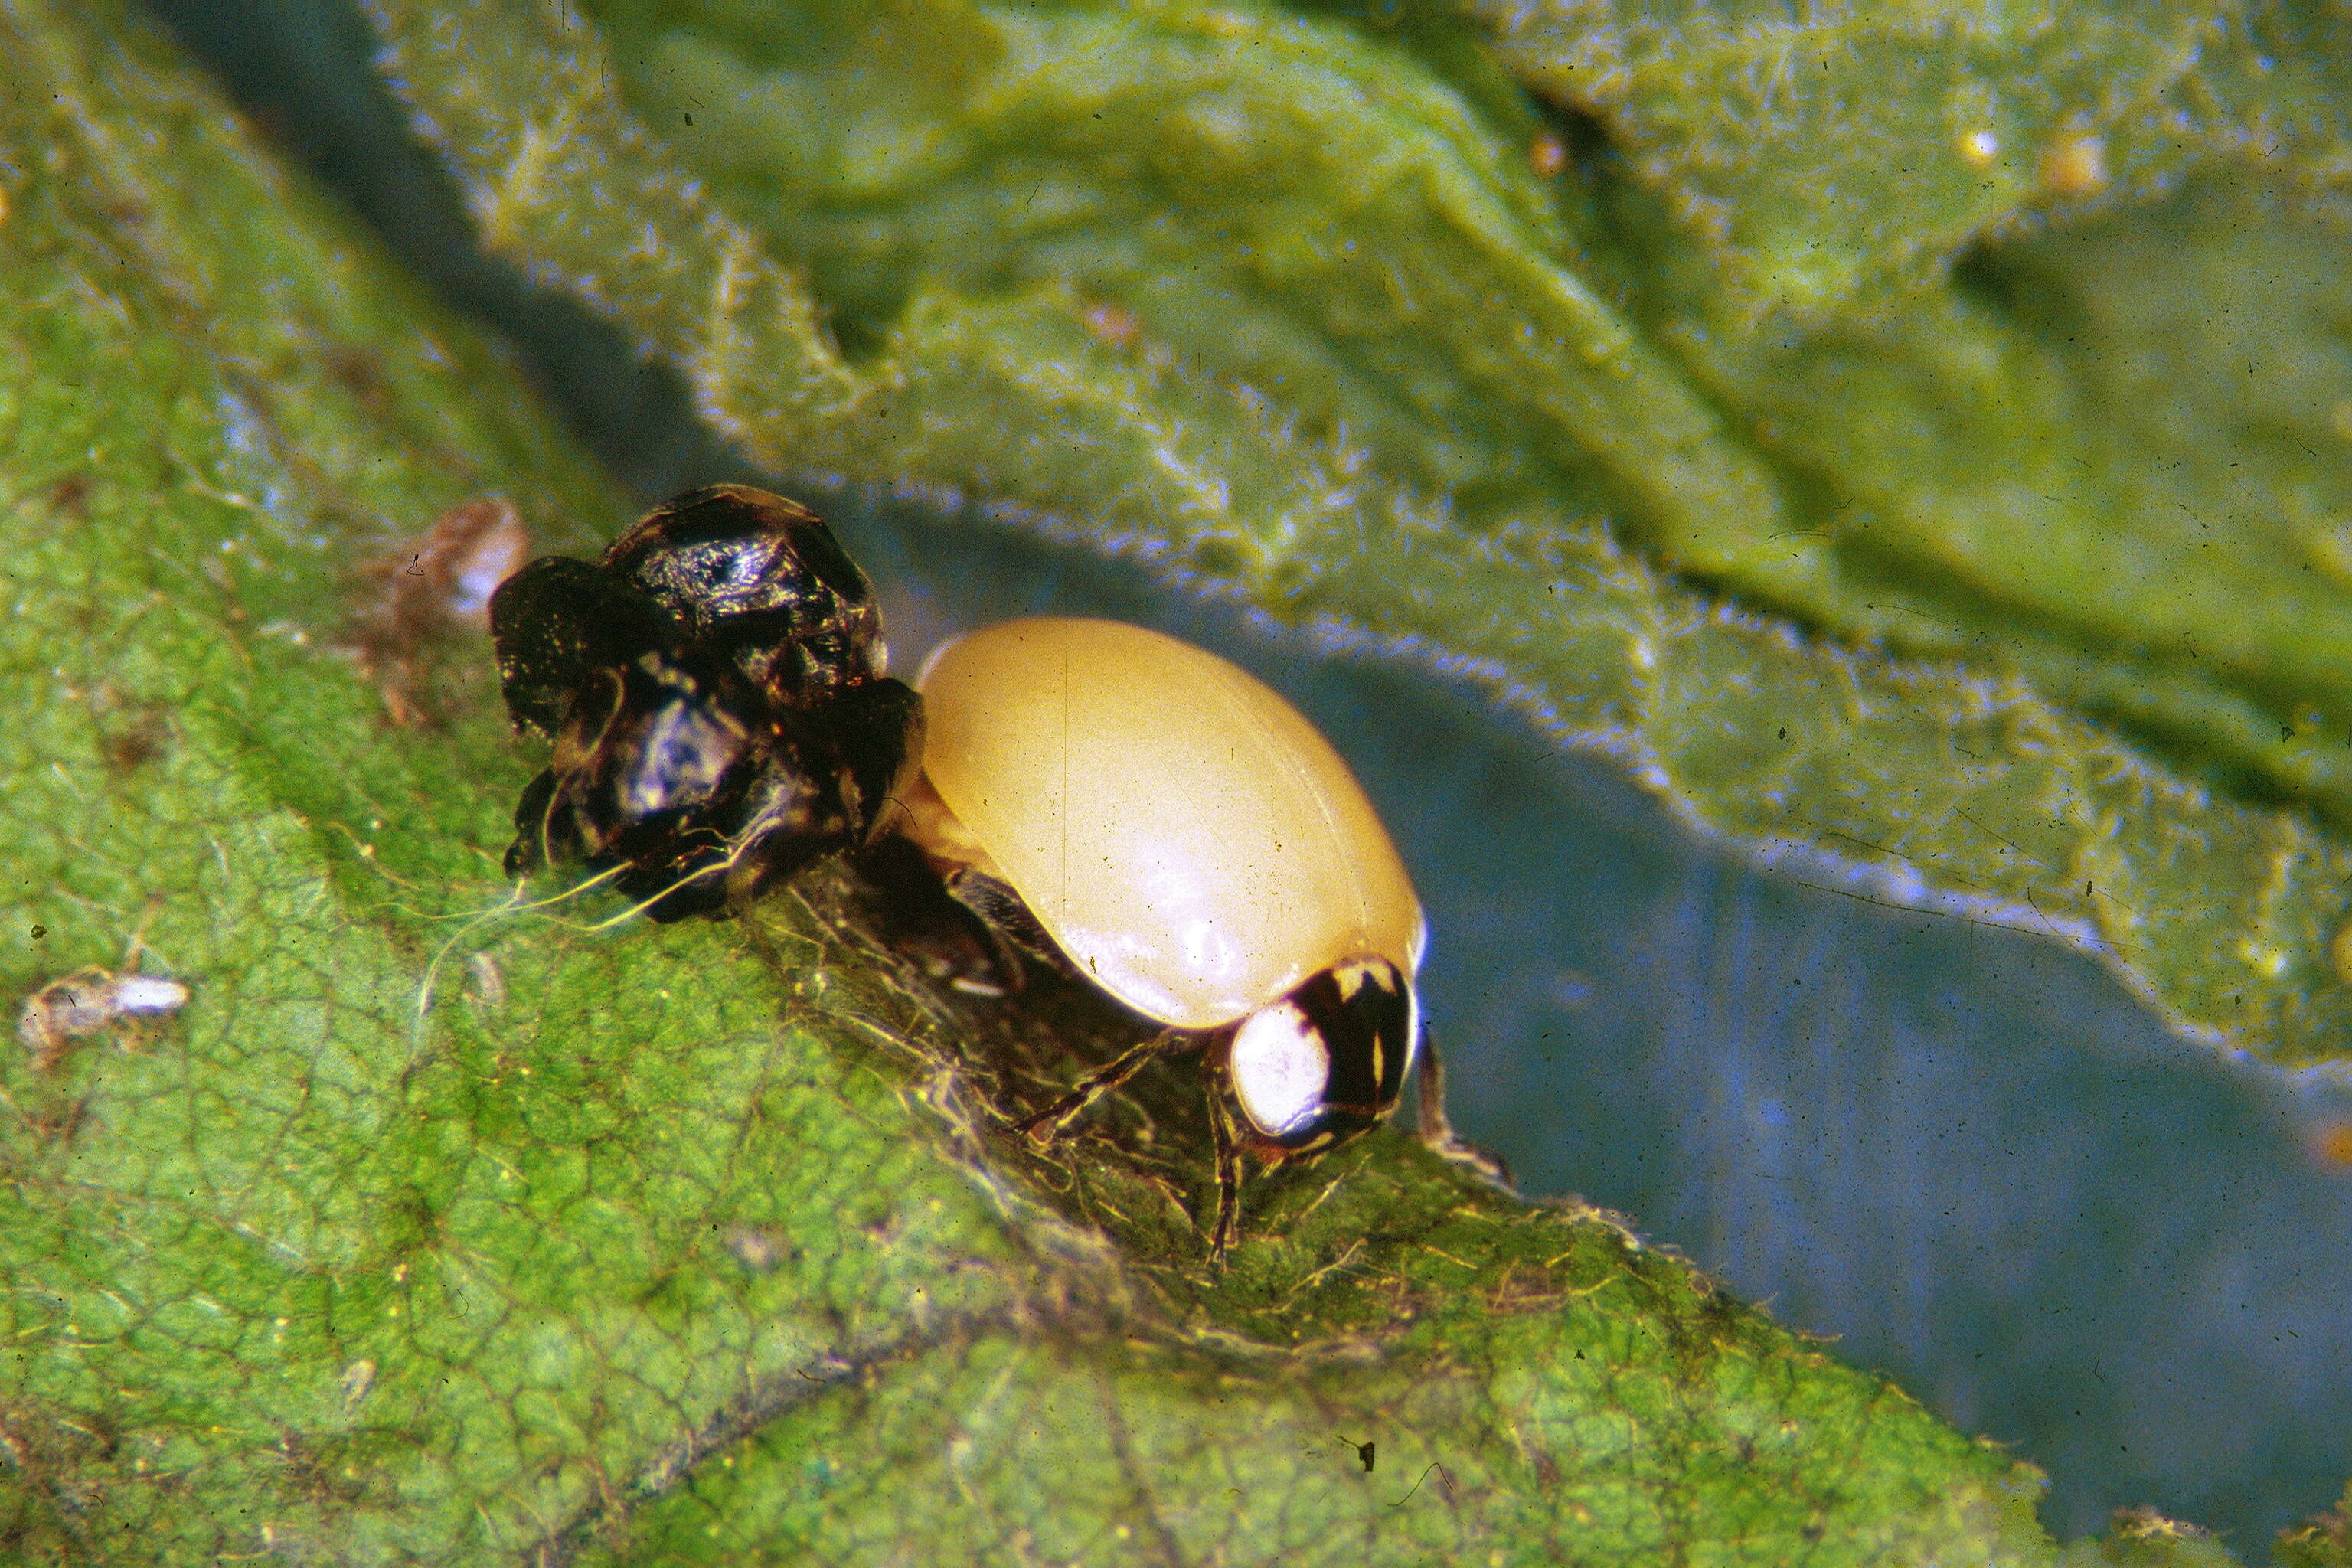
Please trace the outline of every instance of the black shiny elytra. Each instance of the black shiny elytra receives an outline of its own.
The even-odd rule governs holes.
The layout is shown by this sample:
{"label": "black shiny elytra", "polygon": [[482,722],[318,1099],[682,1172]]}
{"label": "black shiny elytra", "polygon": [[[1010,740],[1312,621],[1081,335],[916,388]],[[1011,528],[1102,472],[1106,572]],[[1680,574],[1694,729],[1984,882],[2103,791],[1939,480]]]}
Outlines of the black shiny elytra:
{"label": "black shiny elytra", "polygon": [[744,486],[719,486],[677,498],[634,526],[596,563],[551,556],[528,564],[492,595],[491,620],[505,700],[517,728],[553,738],[551,764],[524,790],[506,864],[512,874],[574,857],[594,870],[621,869],[614,885],[658,921],[723,910],[729,900],[870,836],[884,801],[919,755],[920,702],[910,688],[877,675],[884,656],[869,586],[819,519],[792,502]]}
{"label": "black shiny elytra", "polygon": [[816,515],[789,500],[746,487],[726,484],[687,493],[656,509],[615,541],[602,561],[605,570],[676,616],[695,646],[727,655],[771,701],[784,707],[813,707],[880,675],[883,658],[880,620],[868,581]]}

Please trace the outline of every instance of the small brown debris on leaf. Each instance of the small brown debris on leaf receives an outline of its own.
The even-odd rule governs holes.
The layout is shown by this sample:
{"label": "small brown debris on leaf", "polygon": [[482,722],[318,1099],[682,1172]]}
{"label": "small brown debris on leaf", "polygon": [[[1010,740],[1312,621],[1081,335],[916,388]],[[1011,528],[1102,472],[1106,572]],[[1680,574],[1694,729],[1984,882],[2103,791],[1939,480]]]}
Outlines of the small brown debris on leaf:
{"label": "small brown debris on leaf", "polygon": [[87,472],[72,471],[61,476],[50,485],[47,494],[47,502],[52,511],[79,518],[88,516],[88,500],[93,487],[92,478]]}
{"label": "small brown debris on leaf", "polygon": [[1084,311],[1083,320],[1086,329],[1097,341],[1114,348],[1124,349],[1132,345],[1142,329],[1139,320],[1131,310],[1119,304],[1105,300],[1088,302]]}
{"label": "small brown debris on leaf", "polygon": [[2096,195],[2106,187],[2110,179],[2104,139],[2095,134],[2077,131],[2062,136],[2044,151],[2038,168],[2042,184],[2052,195],[2063,197],[2084,197]]}
{"label": "small brown debris on leaf", "polygon": [[159,1018],[184,1007],[191,994],[184,984],[168,978],[141,973],[118,974],[100,966],[88,966],[47,983],[26,1001],[20,1016],[17,1034],[31,1053],[33,1068],[43,1072],[54,1068],[74,1043],[120,1024]]}
{"label": "small brown debris on leaf", "polygon": [[355,640],[364,670],[379,684],[390,721],[405,728],[434,722],[422,655],[431,641],[453,632],[487,627],[488,599],[500,582],[520,568],[529,552],[529,535],[515,507],[501,498],[483,498],[454,506],[399,552],[367,564],[362,574],[378,589],[374,602],[359,621]]}

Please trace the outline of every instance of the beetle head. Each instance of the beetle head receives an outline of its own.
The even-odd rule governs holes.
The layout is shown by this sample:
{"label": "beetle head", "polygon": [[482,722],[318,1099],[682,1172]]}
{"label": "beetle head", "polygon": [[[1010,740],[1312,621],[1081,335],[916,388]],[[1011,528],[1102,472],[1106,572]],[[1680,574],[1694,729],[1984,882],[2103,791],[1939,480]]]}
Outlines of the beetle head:
{"label": "beetle head", "polygon": [[1345,1141],[1380,1123],[1399,1101],[1417,1033],[1417,1003],[1411,982],[1386,959],[1359,959],[1324,970],[1285,996],[1243,1019],[1223,1047],[1230,1082],[1248,1131],[1270,1152],[1290,1156],[1312,1152]]}

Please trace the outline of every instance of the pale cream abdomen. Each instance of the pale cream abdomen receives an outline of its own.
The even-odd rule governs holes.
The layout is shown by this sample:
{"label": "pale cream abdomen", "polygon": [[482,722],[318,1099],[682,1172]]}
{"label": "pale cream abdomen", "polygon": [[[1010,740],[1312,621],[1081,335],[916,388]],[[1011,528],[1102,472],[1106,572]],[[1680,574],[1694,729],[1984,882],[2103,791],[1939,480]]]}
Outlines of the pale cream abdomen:
{"label": "pale cream abdomen", "polygon": [[998,624],[946,645],[934,654],[917,682],[926,702],[925,773],[939,795],[1067,955],[1120,1001],[1160,1021],[1185,1030],[1223,1026],[1281,996],[1318,972],[1354,958],[1385,958],[1412,976],[1423,944],[1421,909],[1389,837],[1345,763],[1307,721],[1265,685],[1214,655],[1148,629],[1093,619],[1034,618]]}

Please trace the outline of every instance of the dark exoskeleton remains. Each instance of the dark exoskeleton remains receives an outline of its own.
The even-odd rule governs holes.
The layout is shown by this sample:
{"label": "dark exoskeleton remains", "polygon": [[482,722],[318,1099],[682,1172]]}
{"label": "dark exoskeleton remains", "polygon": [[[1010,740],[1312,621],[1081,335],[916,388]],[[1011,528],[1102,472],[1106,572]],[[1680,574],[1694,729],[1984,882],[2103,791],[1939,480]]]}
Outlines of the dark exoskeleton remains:
{"label": "dark exoskeleton remains", "polygon": [[557,555],[534,560],[497,589],[489,608],[503,696],[517,728],[553,741],[551,763],[523,792],[505,866],[512,875],[570,858],[616,875],[614,886],[659,921],[713,913],[828,854],[870,839],[887,796],[921,757],[921,705],[913,689],[882,674],[886,656],[870,584],[817,516],[788,500],[748,487],[724,484],[681,495],[647,514],[593,563]]}

